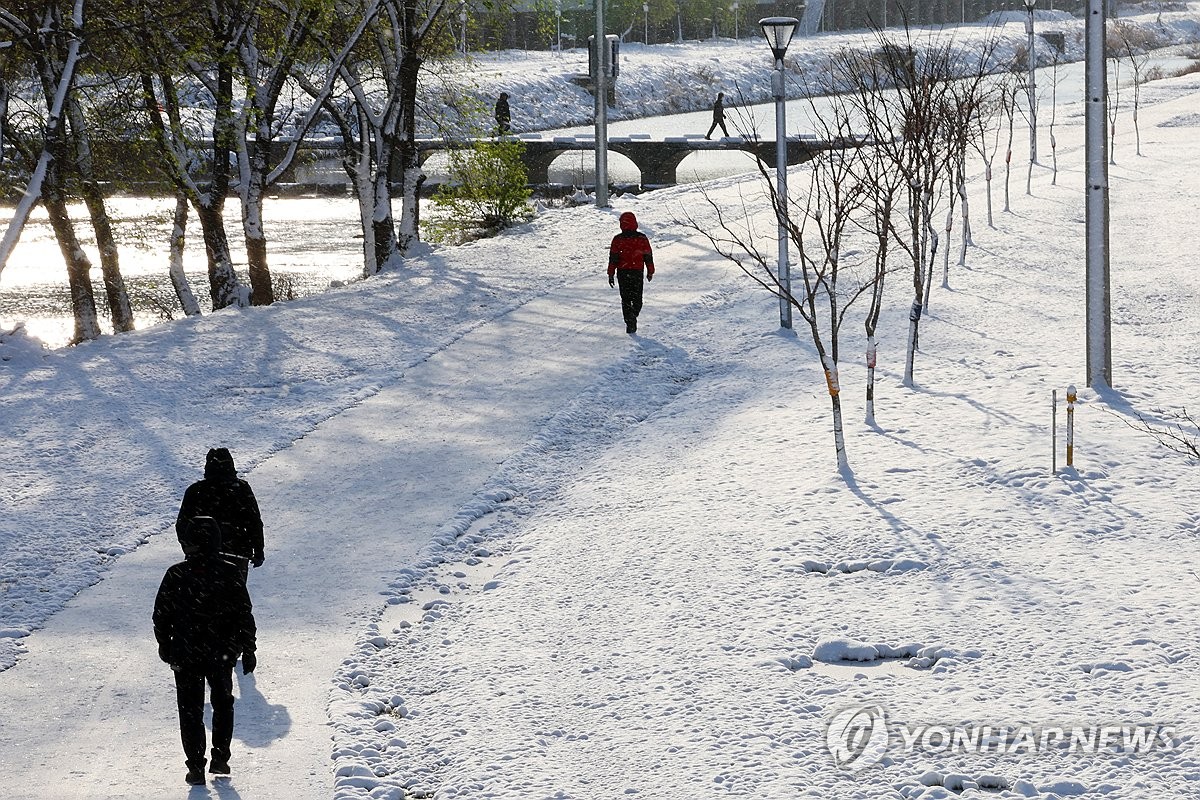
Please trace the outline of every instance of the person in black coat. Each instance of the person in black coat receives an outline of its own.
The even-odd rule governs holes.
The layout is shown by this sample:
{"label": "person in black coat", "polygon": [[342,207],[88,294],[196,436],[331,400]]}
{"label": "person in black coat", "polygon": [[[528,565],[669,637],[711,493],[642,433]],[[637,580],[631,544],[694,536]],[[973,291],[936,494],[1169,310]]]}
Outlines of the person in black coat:
{"label": "person in black coat", "polygon": [[511,132],[511,112],[508,99],[509,95],[505,92],[501,92],[495,105],[494,114],[497,125],[498,135],[505,135]]}
{"label": "person in black coat", "polygon": [[214,519],[202,516],[194,519],[181,538],[187,558],[167,569],[156,596],[153,614],[153,627],[160,658],[174,670],[180,730],[187,769],[185,780],[192,785],[204,785],[206,734],[204,722],[204,695],[207,682],[212,706],[212,742],[210,771],[215,774],[229,774],[229,759],[234,722],[233,668],[240,655],[244,674],[251,674],[256,666],[256,627],[250,598],[237,567],[224,560],[219,553],[221,528]]}
{"label": "person in black coat", "polygon": [[705,137],[706,140],[710,138],[715,129],[719,126],[724,137],[729,136],[725,120],[725,111],[723,102],[724,92],[719,92],[712,107],[713,122]]}
{"label": "person in black coat", "polygon": [[199,516],[211,517],[219,523],[221,528],[221,551],[226,558],[239,567],[244,583],[247,575],[249,562],[258,568],[265,561],[262,517],[255,496],[249,484],[237,476],[233,458],[228,448],[215,448],[208,451],[203,479],[192,484],[185,492],[176,521],[176,530],[181,542],[193,519]]}

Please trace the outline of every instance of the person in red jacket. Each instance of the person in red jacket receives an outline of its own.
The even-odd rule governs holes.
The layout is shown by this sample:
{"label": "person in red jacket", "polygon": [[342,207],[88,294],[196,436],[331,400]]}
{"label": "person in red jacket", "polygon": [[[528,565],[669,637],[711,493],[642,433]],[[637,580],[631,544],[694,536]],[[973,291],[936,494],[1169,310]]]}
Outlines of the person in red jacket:
{"label": "person in red jacket", "polygon": [[652,280],[655,271],[652,248],[647,237],[639,231],[636,216],[631,212],[623,212],[618,219],[622,231],[613,238],[610,248],[608,278],[610,287],[619,284],[623,315],[627,333],[635,333],[637,329],[637,319],[642,306],[643,285],[643,268],[646,281]]}

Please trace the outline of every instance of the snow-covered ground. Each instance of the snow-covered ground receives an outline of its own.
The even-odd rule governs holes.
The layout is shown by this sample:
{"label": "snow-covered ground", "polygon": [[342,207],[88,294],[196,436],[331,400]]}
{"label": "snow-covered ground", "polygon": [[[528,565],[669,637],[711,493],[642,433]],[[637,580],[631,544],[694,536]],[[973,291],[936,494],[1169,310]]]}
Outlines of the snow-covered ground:
{"label": "snow-covered ground", "polygon": [[[913,390],[900,386],[909,295],[896,275],[881,328],[878,426],[863,425],[859,323],[846,327],[842,373],[852,475],[836,471],[824,381],[803,331],[781,333],[774,301],[680,222],[704,208],[695,186],[618,199],[611,210],[560,209],[493,240],[430,252],[391,274],[306,300],[185,320],[48,353],[17,336],[0,341],[0,769],[7,795],[23,799],[172,797],[185,790],[169,670],[157,660],[148,614],[162,571],[180,555],[170,527],[184,487],[198,476],[208,446],[230,446],[267,518],[267,563],[250,576],[261,640],[258,672],[240,681],[232,776],[187,796],[231,798],[690,798],[705,796],[858,798],[980,796],[1194,798],[1200,778],[1196,550],[1200,472],[1125,424],[1132,414],[1190,405],[1197,388],[1200,215],[1200,75],[1145,87],[1140,158],[1125,116],[1111,169],[1114,393],[1080,392],[1074,467],[1051,474],[1050,391],[1083,382],[1083,118],[1073,111],[1058,117],[1058,178],[1039,165],[1028,197],[1014,174],[1011,210],[985,225],[981,182],[972,184],[975,246],[931,300]],[[617,212],[635,210],[655,245],[658,266],[637,337],[626,336],[602,267]],[[1153,725],[1153,753],[1038,744],[1047,730]],[[837,736],[855,711],[854,723],[889,721],[891,741],[841,769]],[[758,192],[756,178],[726,178],[704,187],[714,200],[732,205]],[[980,745],[946,753],[929,731],[973,732],[992,726]]]}

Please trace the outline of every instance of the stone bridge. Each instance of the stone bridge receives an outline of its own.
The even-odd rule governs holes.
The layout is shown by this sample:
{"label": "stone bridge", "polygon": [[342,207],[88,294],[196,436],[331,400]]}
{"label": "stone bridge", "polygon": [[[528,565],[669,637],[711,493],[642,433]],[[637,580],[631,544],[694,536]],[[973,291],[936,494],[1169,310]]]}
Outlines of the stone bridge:
{"label": "stone bridge", "polygon": [[[627,136],[609,136],[608,149],[628,157],[639,170],[643,187],[667,186],[677,184],[677,168],[687,156],[697,152],[739,150],[752,154],[768,167],[773,168],[776,162],[776,143],[774,139],[756,139],[737,136],[708,140],[699,135],[654,139],[648,134],[635,134]],[[595,136],[586,135],[546,137],[536,134],[523,134],[515,138],[525,145],[523,160],[531,184],[548,184],[548,171],[552,163],[565,152],[595,150]],[[792,165],[804,163],[814,158],[820,151],[862,145],[861,139],[820,140],[810,134],[787,137],[787,164]],[[451,149],[469,148],[481,139],[430,139],[417,139],[421,163],[435,152]]]}

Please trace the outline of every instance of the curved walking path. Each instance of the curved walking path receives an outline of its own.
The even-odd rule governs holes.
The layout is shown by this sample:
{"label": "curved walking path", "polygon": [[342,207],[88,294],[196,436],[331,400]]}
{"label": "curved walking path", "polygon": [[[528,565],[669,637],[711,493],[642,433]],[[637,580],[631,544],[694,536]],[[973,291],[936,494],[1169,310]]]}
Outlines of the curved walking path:
{"label": "curved walking path", "polygon": [[[259,667],[255,676],[237,676],[239,691],[231,779],[187,789],[169,670],[158,660],[150,623],[153,599],[165,568],[181,557],[173,535],[160,535],[118,561],[101,582],[81,592],[27,641],[27,652],[16,666],[0,674],[0,763],[5,797],[37,800],[170,797],[174,796],[302,800],[331,797],[333,786],[327,706],[332,675],[384,602],[379,593],[510,454],[520,449],[559,406],[592,383],[601,369],[629,351],[616,295],[594,272],[481,326],[402,375],[374,397],[330,419],[246,475],[257,493],[267,525],[267,563],[249,576],[259,631]],[[676,283],[660,277],[648,290],[644,329],[695,298],[705,285],[679,266]]]}

